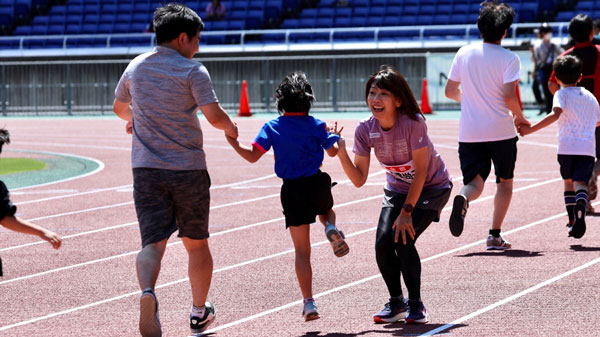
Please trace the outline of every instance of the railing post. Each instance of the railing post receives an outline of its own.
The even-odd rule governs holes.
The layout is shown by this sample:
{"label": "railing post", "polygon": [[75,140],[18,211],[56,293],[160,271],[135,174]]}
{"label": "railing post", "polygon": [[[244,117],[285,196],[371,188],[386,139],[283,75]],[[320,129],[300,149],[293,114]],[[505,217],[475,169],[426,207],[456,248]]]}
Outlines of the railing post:
{"label": "railing post", "polygon": [[71,94],[72,96],[71,87],[71,71],[70,64],[67,64],[66,67],[66,88],[65,86],[66,94],[65,92],[66,100],[67,114],[72,116],[72,109]]}
{"label": "railing post", "polygon": [[263,77],[264,75],[263,88],[263,100],[265,103],[266,112],[269,113],[270,111],[270,96],[271,98],[270,91],[270,60],[267,58],[263,64],[264,64],[264,70]]}
{"label": "railing post", "polygon": [[1,86],[2,84],[1,91],[2,111],[3,116],[7,116],[7,94],[6,73],[6,65],[2,63],[1,70]]}
{"label": "railing post", "polygon": [[338,111],[337,104],[337,65],[336,58],[331,58],[332,63],[331,68],[332,66],[331,85],[331,93],[332,107],[334,111]]}

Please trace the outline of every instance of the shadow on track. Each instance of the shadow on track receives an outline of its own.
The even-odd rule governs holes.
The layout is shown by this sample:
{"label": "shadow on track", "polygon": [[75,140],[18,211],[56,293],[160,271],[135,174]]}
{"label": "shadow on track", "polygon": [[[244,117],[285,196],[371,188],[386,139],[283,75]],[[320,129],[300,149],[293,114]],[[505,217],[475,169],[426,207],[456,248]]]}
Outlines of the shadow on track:
{"label": "shadow on track", "polygon": [[486,256],[502,256],[518,258],[527,257],[536,257],[543,256],[542,252],[536,251],[530,251],[514,249],[508,249],[510,250],[498,251],[490,251],[478,252],[470,253],[462,255],[457,255],[460,257]]}
{"label": "shadow on track", "polygon": [[[324,333],[320,331],[314,331],[308,332],[298,337],[353,337],[379,334],[389,336],[417,336],[421,335],[445,325],[446,324],[411,324],[407,325],[402,322],[380,325],[385,330],[368,330],[356,333]],[[453,329],[468,326],[464,324],[458,324],[447,328],[436,335],[445,334],[443,335],[450,333]]]}

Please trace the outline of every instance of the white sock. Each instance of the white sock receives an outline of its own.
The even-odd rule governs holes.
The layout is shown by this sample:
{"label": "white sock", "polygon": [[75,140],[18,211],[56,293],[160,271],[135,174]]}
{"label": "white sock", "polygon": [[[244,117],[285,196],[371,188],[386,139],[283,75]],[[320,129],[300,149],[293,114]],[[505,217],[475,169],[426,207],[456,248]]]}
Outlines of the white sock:
{"label": "white sock", "polygon": [[190,312],[192,316],[203,317],[205,312],[205,306],[197,307],[193,305],[192,306]]}

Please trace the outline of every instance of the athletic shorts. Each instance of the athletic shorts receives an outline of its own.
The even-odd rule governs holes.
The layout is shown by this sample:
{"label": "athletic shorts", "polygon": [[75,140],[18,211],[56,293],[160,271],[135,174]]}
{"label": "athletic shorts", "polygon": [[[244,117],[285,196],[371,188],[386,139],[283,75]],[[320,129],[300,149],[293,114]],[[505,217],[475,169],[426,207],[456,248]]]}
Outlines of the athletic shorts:
{"label": "athletic shorts", "polygon": [[581,181],[587,183],[592,175],[594,166],[595,158],[591,156],[579,155],[564,155],[558,154],[557,159],[560,165],[560,171],[562,179],[571,179],[574,181]]}
{"label": "athletic shorts", "polygon": [[466,142],[459,142],[459,156],[461,169],[463,176],[463,182],[465,185],[469,183],[479,174],[484,182],[489,175],[491,170],[491,164],[494,164],[496,179],[496,183],[500,183],[500,179],[512,179],[514,176],[515,163],[517,158],[517,145],[518,137],[510,139],[497,141],[468,143]]}
{"label": "athletic shorts", "polygon": [[11,201],[9,192],[5,184],[1,181],[0,182],[0,220],[4,218],[6,216],[13,216],[16,212],[17,208],[16,207]]}
{"label": "athletic shorts", "polygon": [[596,158],[600,160],[600,127],[596,127],[595,130],[595,143],[596,145],[595,150],[596,154]]}
{"label": "athletic shorts", "polygon": [[[414,208],[415,210],[432,211],[436,215],[433,220],[435,222],[439,222],[439,217],[442,211],[449,199],[452,188],[452,183],[450,183],[450,188],[434,189],[424,188],[421,193]],[[404,204],[407,194],[399,193],[385,189],[384,190],[384,198],[382,204],[382,208],[394,208],[401,209]]]}
{"label": "athletic shorts", "polygon": [[326,173],[319,171],[312,176],[289,180],[285,179],[281,188],[281,192],[280,196],[286,223],[286,228],[306,224],[315,223],[317,215],[325,215],[333,208],[333,199],[331,191],[331,177]]}
{"label": "athletic shorts", "polygon": [[145,168],[133,168],[134,190],[133,194],[143,247],[169,238],[175,231],[179,230],[178,237],[184,237],[197,240],[209,238],[208,226],[209,220],[210,196],[209,189],[211,184],[209,175],[206,170],[194,170],[182,171]]}

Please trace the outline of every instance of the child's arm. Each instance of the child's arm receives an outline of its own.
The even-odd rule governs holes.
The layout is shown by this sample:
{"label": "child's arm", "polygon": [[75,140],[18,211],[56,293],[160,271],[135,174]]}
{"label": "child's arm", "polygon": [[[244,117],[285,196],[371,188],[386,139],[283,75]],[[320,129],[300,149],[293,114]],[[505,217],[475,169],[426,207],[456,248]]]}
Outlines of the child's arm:
{"label": "child's arm", "polygon": [[514,121],[514,125],[518,128],[523,125],[529,126],[530,122],[524,117],[517,95],[517,88],[518,80],[504,84],[503,89],[503,95],[505,103],[513,115]]}
{"label": "child's arm", "polygon": [[369,169],[370,159],[370,155],[366,156],[355,155],[354,162],[352,162],[347,152],[344,138],[340,134],[340,138],[338,141],[338,157],[343,168],[345,173],[352,182],[356,187],[360,187],[364,185],[367,179]]}
{"label": "child's arm", "polygon": [[252,146],[251,148],[241,145],[238,140],[233,138],[226,134],[226,138],[228,142],[232,147],[240,156],[248,161],[248,162],[253,163],[257,161],[263,156],[263,152],[255,146]]}
{"label": "child's arm", "polygon": [[54,249],[60,248],[62,240],[60,236],[55,233],[44,228],[22,219],[11,215],[8,215],[1,219],[0,223],[5,227],[11,230],[22,233],[26,234],[35,235],[47,241],[52,245]]}
{"label": "child's arm", "polygon": [[530,134],[554,123],[559,117],[563,110],[559,107],[554,107],[552,112],[539,121],[534,124],[530,126],[524,125],[519,126],[519,133],[523,136]]}
{"label": "child's arm", "polygon": [[[337,126],[338,128],[337,121],[336,120],[333,127],[332,127],[328,125],[327,127],[328,133],[332,133],[337,135],[341,137],[341,133],[343,129],[343,125],[338,131]],[[326,153],[331,157],[335,157],[338,153],[339,149],[337,142],[335,143],[328,149],[326,149]]]}

